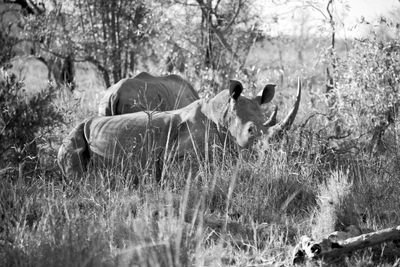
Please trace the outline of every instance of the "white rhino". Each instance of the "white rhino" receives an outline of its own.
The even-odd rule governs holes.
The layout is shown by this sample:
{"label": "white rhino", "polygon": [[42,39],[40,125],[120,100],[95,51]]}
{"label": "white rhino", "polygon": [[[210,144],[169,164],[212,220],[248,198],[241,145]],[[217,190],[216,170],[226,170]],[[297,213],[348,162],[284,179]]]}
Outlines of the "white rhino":
{"label": "white rhino", "polygon": [[229,89],[224,90],[209,100],[201,99],[195,101],[187,106],[177,110],[158,112],[139,112],[113,116],[104,116],[89,118],[77,125],[63,142],[58,152],[58,163],[64,174],[68,177],[81,176],[91,160],[100,160],[105,163],[113,162],[134,155],[139,157],[139,161],[146,162],[150,157],[154,157],[155,162],[162,163],[157,167],[162,168],[163,154],[173,150],[174,158],[180,158],[187,154],[204,153],[206,144],[211,140],[222,146],[227,137],[242,148],[250,147],[261,136],[268,139],[279,137],[283,131],[289,129],[294,120],[299,107],[301,92],[301,86],[299,81],[297,95],[294,106],[287,116],[279,123],[275,124],[276,110],[267,121],[263,117],[260,106],[271,101],[275,92],[275,86],[265,86],[261,95],[251,99],[241,95],[243,88],[241,82],[232,80]]}

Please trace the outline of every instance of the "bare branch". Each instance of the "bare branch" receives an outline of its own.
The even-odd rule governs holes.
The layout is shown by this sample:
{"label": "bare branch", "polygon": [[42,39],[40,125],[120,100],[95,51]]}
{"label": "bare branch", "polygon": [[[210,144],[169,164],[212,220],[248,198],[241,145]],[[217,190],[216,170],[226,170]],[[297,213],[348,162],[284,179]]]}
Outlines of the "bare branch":
{"label": "bare branch", "polygon": [[310,7],[315,10],[319,12],[326,20],[327,18],[326,14],[322,11],[323,10],[319,8],[312,3],[310,2],[308,2],[308,3],[303,6],[306,7]]}
{"label": "bare branch", "polygon": [[327,117],[327,114],[317,112],[315,113],[314,113],[307,117],[307,119],[298,127],[300,128],[304,128],[313,117],[320,116]]}
{"label": "bare branch", "polygon": [[239,58],[237,54],[235,53],[230,45],[226,40],[223,34],[218,28],[211,24],[211,29],[216,35],[221,44],[228,52],[234,59],[238,59]]}
{"label": "bare branch", "polygon": [[189,3],[185,2],[182,2],[178,0],[175,0],[175,3],[178,4],[185,6],[190,6],[195,7],[199,6],[196,4]]}
{"label": "bare branch", "polygon": [[214,8],[214,10],[216,10],[217,11],[219,7],[219,5],[221,2],[221,0],[218,0]]}
{"label": "bare branch", "polygon": [[45,11],[45,8],[43,4],[39,4],[39,5],[34,2],[30,0],[16,0],[10,1],[12,0],[6,0],[5,3],[11,3],[20,5],[22,9],[26,11],[28,14],[32,14],[36,15],[41,14]]}
{"label": "bare branch", "polygon": [[234,23],[239,14],[242,7],[243,7],[243,3],[242,0],[239,0],[238,6],[237,9],[230,22],[228,22],[228,23],[223,30],[223,32],[226,32]]}

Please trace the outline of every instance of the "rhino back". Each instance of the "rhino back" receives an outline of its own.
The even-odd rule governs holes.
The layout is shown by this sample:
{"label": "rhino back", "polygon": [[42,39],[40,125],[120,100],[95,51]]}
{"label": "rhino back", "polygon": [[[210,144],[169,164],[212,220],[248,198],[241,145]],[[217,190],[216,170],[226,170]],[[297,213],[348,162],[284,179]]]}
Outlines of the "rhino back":
{"label": "rhino back", "polygon": [[180,77],[180,76],[172,74],[174,75],[170,75],[163,77],[159,77],[160,83],[164,86],[168,93],[168,102],[170,110],[182,108],[199,99],[199,95],[189,82],[188,82]]}
{"label": "rhino back", "polygon": [[90,126],[86,132],[89,142],[90,151],[94,154],[108,160],[118,157],[128,158],[132,156],[149,157],[151,152],[161,153],[166,146],[167,140],[172,141],[179,119],[176,115],[164,113],[157,113],[152,114],[144,112],[137,112],[137,113],[106,117],[97,117],[92,119]]}
{"label": "rhino back", "polygon": [[159,77],[153,76],[146,72],[142,72],[133,78],[129,78],[123,79],[108,89],[101,101],[99,108],[99,116],[106,116],[130,113],[147,110],[167,111],[181,108],[186,106],[199,98],[197,93],[189,83],[177,75],[171,75]]}

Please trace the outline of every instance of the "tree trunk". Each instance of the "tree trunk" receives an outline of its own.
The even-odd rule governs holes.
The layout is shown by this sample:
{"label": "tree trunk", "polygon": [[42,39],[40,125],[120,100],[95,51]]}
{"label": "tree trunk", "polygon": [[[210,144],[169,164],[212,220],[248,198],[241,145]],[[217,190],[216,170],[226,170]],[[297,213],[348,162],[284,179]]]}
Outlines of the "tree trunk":
{"label": "tree trunk", "polygon": [[130,56],[130,61],[129,68],[131,73],[134,73],[135,67],[135,58],[134,54],[135,55],[133,51],[131,51],[129,52]]}
{"label": "tree trunk", "polygon": [[110,30],[111,36],[112,51],[112,55],[113,75],[114,83],[120,80],[121,79],[120,70],[121,69],[120,64],[118,49],[117,37],[116,16],[116,8],[117,10],[116,1],[114,0],[112,1],[111,2],[111,9],[109,10],[111,18]]}
{"label": "tree trunk", "polygon": [[334,85],[335,81],[333,77],[334,77],[336,70],[336,60],[334,51],[335,49],[335,21],[334,21],[332,13],[330,9],[333,3],[333,0],[329,0],[328,4],[327,5],[327,11],[329,15],[329,20],[331,27],[331,47],[330,51],[331,61],[332,75],[331,75],[328,67],[326,72],[327,76],[326,91],[328,93],[335,87]]}

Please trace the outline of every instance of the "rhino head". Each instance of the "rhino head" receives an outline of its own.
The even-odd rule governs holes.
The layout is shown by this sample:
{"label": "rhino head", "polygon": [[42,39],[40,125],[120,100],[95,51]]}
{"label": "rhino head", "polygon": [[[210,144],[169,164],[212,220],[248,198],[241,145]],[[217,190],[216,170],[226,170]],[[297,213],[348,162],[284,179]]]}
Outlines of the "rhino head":
{"label": "rhino head", "polygon": [[208,105],[203,106],[203,112],[220,128],[226,129],[240,147],[245,148],[249,147],[261,136],[269,140],[280,137],[282,133],[290,128],[294,120],[298,110],[301,96],[301,88],[300,81],[298,81],[298,89],[296,99],[293,108],[285,118],[281,122],[277,123],[276,121],[277,107],[267,120],[262,113],[261,106],[269,102],[273,99],[275,92],[275,85],[267,84],[259,95],[253,98],[249,98],[242,95],[243,87],[239,81],[231,80],[229,90],[225,90],[221,92],[208,102]]}

